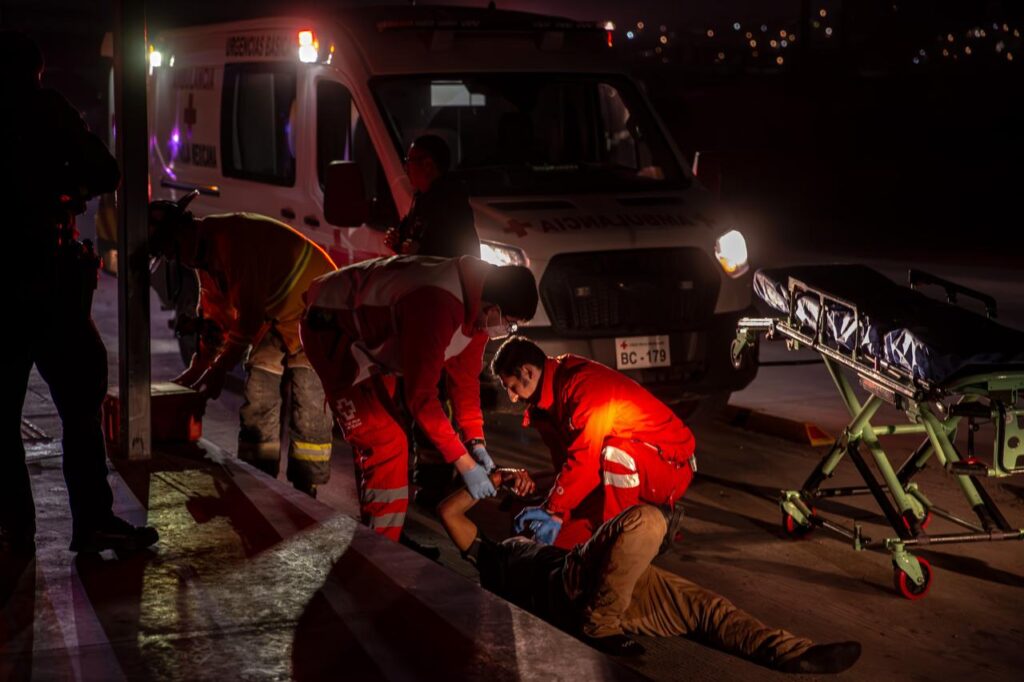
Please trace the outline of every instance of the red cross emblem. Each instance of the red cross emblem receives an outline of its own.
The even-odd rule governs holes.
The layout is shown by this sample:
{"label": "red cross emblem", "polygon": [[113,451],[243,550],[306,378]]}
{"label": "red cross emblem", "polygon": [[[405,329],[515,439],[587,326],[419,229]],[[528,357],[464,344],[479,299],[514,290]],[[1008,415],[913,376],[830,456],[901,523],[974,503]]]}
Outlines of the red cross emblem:
{"label": "red cross emblem", "polygon": [[504,228],[504,232],[513,233],[521,238],[527,236],[527,232],[526,228],[533,226],[529,221],[521,221],[514,219],[509,219],[507,226]]}
{"label": "red cross emblem", "polygon": [[628,346],[627,342],[623,341],[620,346],[621,349],[624,350],[628,348]]}
{"label": "red cross emblem", "polygon": [[189,135],[191,137],[192,127],[197,121],[197,111],[194,107],[194,94],[189,92],[187,105],[184,111],[184,121]]}

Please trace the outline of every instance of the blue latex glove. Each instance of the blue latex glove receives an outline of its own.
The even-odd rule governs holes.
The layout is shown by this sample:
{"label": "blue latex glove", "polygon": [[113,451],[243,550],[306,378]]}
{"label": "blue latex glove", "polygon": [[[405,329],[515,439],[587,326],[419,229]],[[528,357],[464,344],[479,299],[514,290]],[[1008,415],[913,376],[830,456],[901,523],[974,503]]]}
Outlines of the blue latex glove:
{"label": "blue latex glove", "polygon": [[486,449],[485,445],[481,443],[475,443],[472,447],[471,454],[474,460],[488,473],[493,472],[496,466]]}
{"label": "blue latex glove", "polygon": [[487,471],[483,467],[478,465],[461,474],[468,490],[475,501],[487,497],[495,496],[496,491],[491,481]]}
{"label": "blue latex glove", "polygon": [[541,506],[524,508],[516,517],[514,526],[517,533],[521,532],[528,526],[533,531],[535,541],[544,544],[553,544],[561,529],[562,521],[546,512]]}

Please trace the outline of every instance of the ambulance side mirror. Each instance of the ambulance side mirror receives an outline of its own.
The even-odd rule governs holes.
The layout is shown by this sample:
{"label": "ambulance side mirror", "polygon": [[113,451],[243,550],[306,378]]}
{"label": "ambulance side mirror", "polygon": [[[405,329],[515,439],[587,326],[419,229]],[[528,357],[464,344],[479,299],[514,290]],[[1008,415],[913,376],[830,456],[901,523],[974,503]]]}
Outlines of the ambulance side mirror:
{"label": "ambulance side mirror", "polygon": [[338,227],[353,227],[362,225],[367,222],[369,203],[366,198],[362,172],[354,161],[333,161],[328,166],[325,179],[324,200],[324,216],[327,222]]}

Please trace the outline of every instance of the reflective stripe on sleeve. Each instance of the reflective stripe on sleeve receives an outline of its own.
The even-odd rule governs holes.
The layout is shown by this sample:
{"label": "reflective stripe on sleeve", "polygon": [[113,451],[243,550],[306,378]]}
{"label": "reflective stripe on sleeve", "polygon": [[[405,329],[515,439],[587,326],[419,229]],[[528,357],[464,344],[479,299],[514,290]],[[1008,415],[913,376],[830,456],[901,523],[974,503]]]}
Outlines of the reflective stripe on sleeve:
{"label": "reflective stripe on sleeve", "polygon": [[268,298],[265,305],[268,310],[281,303],[292,291],[308,265],[313,255],[313,245],[307,242],[303,244],[300,254],[291,270],[274,293]]}
{"label": "reflective stripe on sleeve", "polygon": [[626,475],[610,473],[606,471],[604,475],[604,485],[619,488],[634,488],[639,487],[640,481],[639,475],[635,473]]}
{"label": "reflective stripe on sleeve", "polygon": [[613,446],[605,446],[602,451],[602,456],[605,461],[617,463],[634,472],[637,470],[635,461],[633,457],[624,451]]}

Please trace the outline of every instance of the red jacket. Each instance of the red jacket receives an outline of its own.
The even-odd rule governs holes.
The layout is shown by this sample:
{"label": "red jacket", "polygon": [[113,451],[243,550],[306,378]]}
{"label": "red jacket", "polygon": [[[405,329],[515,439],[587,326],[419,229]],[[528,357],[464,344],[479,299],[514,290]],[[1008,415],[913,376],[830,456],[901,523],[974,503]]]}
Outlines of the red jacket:
{"label": "red jacket", "polygon": [[550,450],[555,468],[560,469],[544,507],[551,513],[564,514],[573,510],[601,483],[601,451],[609,438],[641,441],[658,447],[668,460],[683,462],[695,452],[694,435],[669,408],[637,383],[620,373],[596,362],[575,355],[564,355],[546,360],[538,402],[525,415],[524,426],[535,426]]}
{"label": "red jacket", "polygon": [[[483,418],[481,410],[479,376],[488,335],[474,326],[479,315],[484,277],[492,266],[474,257],[446,259],[422,256],[396,256],[360,262],[317,279],[306,294],[308,306],[334,311],[341,329],[350,341],[348,352],[339,354],[339,361],[347,365],[353,386],[377,372],[404,376],[406,405],[418,423],[449,462],[467,453],[463,441],[483,437]],[[455,432],[442,407],[437,388],[444,367],[446,371],[449,393],[462,438]]]}

